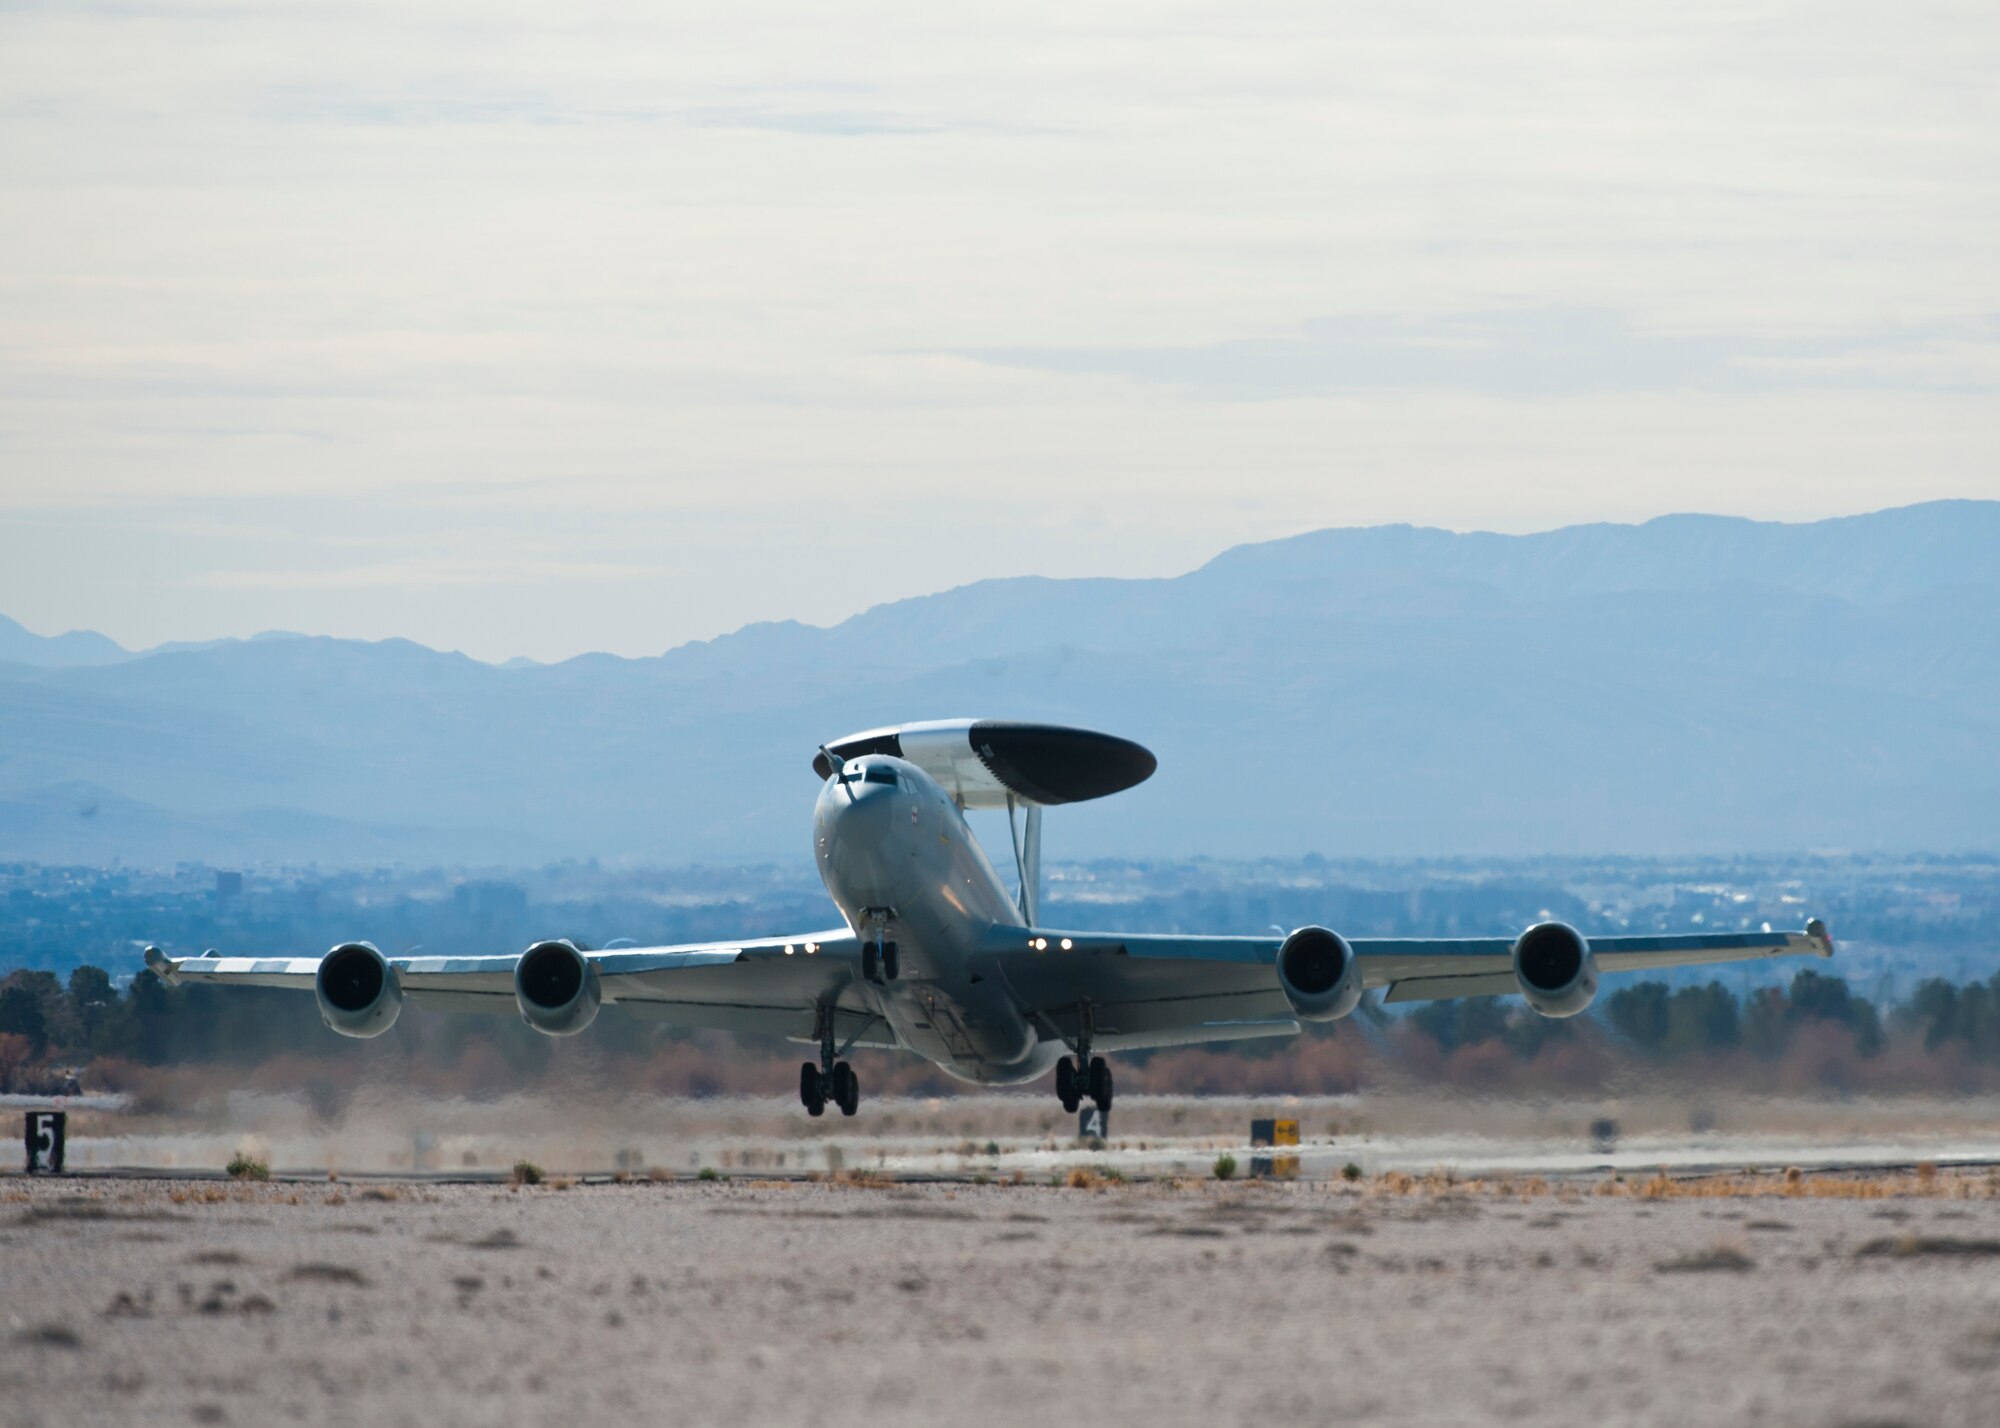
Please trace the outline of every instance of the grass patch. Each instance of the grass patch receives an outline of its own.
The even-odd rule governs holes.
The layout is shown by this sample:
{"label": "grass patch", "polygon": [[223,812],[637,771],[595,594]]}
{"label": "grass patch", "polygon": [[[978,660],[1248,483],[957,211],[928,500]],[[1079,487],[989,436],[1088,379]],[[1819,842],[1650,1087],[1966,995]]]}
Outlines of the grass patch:
{"label": "grass patch", "polygon": [[541,1184],[544,1177],[541,1168],[531,1161],[523,1160],[516,1162],[512,1168],[509,1182],[516,1186],[531,1186]]}
{"label": "grass patch", "polygon": [[285,1277],[290,1280],[363,1287],[368,1284],[367,1278],[358,1270],[351,1266],[325,1262],[308,1262],[295,1265]]}
{"label": "grass patch", "polygon": [[1731,1245],[1719,1244],[1704,1252],[1656,1264],[1655,1270],[1665,1273],[1722,1271],[1727,1272],[1746,1272],[1755,1268],[1755,1262],[1741,1250]]}
{"label": "grass patch", "polygon": [[270,1177],[270,1168],[267,1162],[255,1158],[243,1152],[238,1152],[225,1166],[226,1173],[232,1178],[241,1181],[267,1182]]}
{"label": "grass patch", "polygon": [[701,1167],[695,1178],[699,1181],[711,1182],[718,1181],[722,1178],[718,1170],[713,1167]]}
{"label": "grass patch", "polygon": [[1364,1172],[1359,1164],[1354,1162],[1348,1162],[1342,1168],[1340,1173],[1343,1180],[1352,1183],[1361,1180]]}
{"label": "grass patch", "polygon": [[81,1348],[82,1340],[74,1329],[59,1323],[46,1323],[19,1330],[14,1337],[18,1343],[73,1350]]}
{"label": "grass patch", "polygon": [[1894,1257],[1898,1258],[1928,1256],[1965,1258],[2000,1256],[2000,1240],[1937,1236],[1905,1235],[1871,1240],[1855,1251],[1857,1257]]}
{"label": "grass patch", "polygon": [[1213,1165],[1213,1174],[1216,1179],[1225,1181],[1233,1179],[1237,1173],[1238,1163],[1233,1155],[1225,1153],[1217,1157]]}

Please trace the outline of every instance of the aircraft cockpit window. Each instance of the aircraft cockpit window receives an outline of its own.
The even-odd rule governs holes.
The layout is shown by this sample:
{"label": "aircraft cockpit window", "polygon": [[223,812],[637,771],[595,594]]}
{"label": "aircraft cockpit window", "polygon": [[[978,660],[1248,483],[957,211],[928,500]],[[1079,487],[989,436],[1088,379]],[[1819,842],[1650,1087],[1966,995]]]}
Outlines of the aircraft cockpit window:
{"label": "aircraft cockpit window", "polygon": [[865,782],[895,786],[898,782],[896,771],[891,767],[884,765],[871,765],[865,771],[863,777]]}

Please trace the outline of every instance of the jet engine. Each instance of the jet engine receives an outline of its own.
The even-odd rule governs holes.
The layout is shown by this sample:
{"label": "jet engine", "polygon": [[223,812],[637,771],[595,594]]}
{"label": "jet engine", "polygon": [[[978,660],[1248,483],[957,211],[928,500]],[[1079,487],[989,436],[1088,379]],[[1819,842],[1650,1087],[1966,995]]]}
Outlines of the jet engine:
{"label": "jet engine", "polygon": [[592,1023],[602,1002],[598,973],[575,943],[565,938],[537,943],[526,950],[515,964],[514,981],[516,1000],[523,1019],[537,1031],[562,1037],[580,1032]]}
{"label": "jet engine", "polygon": [[1545,922],[1528,928],[1515,943],[1511,953],[1512,969],[1524,999],[1535,1012],[1548,1017],[1571,1017],[1591,1006],[1598,986],[1598,969],[1586,939],[1572,927],[1560,922]]}
{"label": "jet engine", "polygon": [[1296,1016],[1310,1021],[1330,1021],[1347,1016],[1357,1005],[1363,992],[1356,958],[1350,946],[1337,934],[1323,927],[1309,926],[1292,931],[1280,946],[1276,963],[1280,985]]}
{"label": "jet engine", "polygon": [[337,945],[320,962],[314,980],[316,1000],[324,1023],[336,1033],[353,1038],[372,1038],[388,1031],[398,1018],[403,1000],[398,974],[378,949],[367,941]]}

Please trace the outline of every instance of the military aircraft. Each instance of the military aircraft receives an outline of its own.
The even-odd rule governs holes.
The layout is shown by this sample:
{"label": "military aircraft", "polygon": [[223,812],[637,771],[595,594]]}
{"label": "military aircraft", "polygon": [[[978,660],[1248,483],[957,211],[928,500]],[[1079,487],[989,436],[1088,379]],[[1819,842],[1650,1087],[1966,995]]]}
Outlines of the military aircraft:
{"label": "military aircraft", "polygon": [[[1592,1004],[1601,974],[1798,954],[1833,955],[1832,938],[1816,918],[1801,932],[1732,932],[1588,938],[1562,921],[1539,922],[1512,938],[1352,939],[1315,925],[1278,936],[1220,937],[1112,933],[1044,926],[1038,914],[1042,809],[1125,791],[1154,773],[1156,758],[1135,742],[1102,733],[1041,723],[962,719],[914,723],[858,733],[821,745],[813,765],[822,782],[812,821],[818,870],[844,922],[830,931],[696,945],[594,949],[567,937],[536,942],[518,955],[386,956],[368,941],[342,943],[320,957],[145,954],[166,981],[312,990],[327,1026],[348,1037],[375,1037],[391,1029],[405,1000],[445,1011],[516,1011],[534,1030],[559,1037],[584,1032],[605,1002],[674,1025],[777,1035],[818,1046],[800,1070],[799,1099],[814,1117],[831,1102],[853,1116],[861,1093],[847,1054],[857,1046],[913,1051],[967,1082],[1021,1084],[1054,1070],[1056,1093],[1070,1112],[1086,1097],[1108,1112],[1115,1087],[1104,1052],[1288,1034],[1351,1014],[1367,989],[1386,988],[1387,1003],[1518,993],[1541,1016],[1572,1017]],[[968,809],[1006,809],[1018,892],[1010,893],[964,817]]]}

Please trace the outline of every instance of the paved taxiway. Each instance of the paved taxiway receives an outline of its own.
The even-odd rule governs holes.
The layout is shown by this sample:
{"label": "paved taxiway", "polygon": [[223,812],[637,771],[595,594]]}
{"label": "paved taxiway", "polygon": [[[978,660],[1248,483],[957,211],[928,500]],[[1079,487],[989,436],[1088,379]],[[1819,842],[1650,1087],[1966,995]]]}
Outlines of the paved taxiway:
{"label": "paved taxiway", "polygon": [[0,1181],[0,1260],[6,1284],[0,1390],[8,1424],[174,1423],[647,1424],[1188,1423],[1989,1424],[2000,1387],[2000,1180],[1945,1171],[1886,1199],[1790,1198],[1772,1181],[1760,1197],[1652,1199],[1571,1183],[1490,1188],[1412,1184],[899,1185],[654,1181],[560,1189],[471,1186],[236,1185],[165,1181]]}

